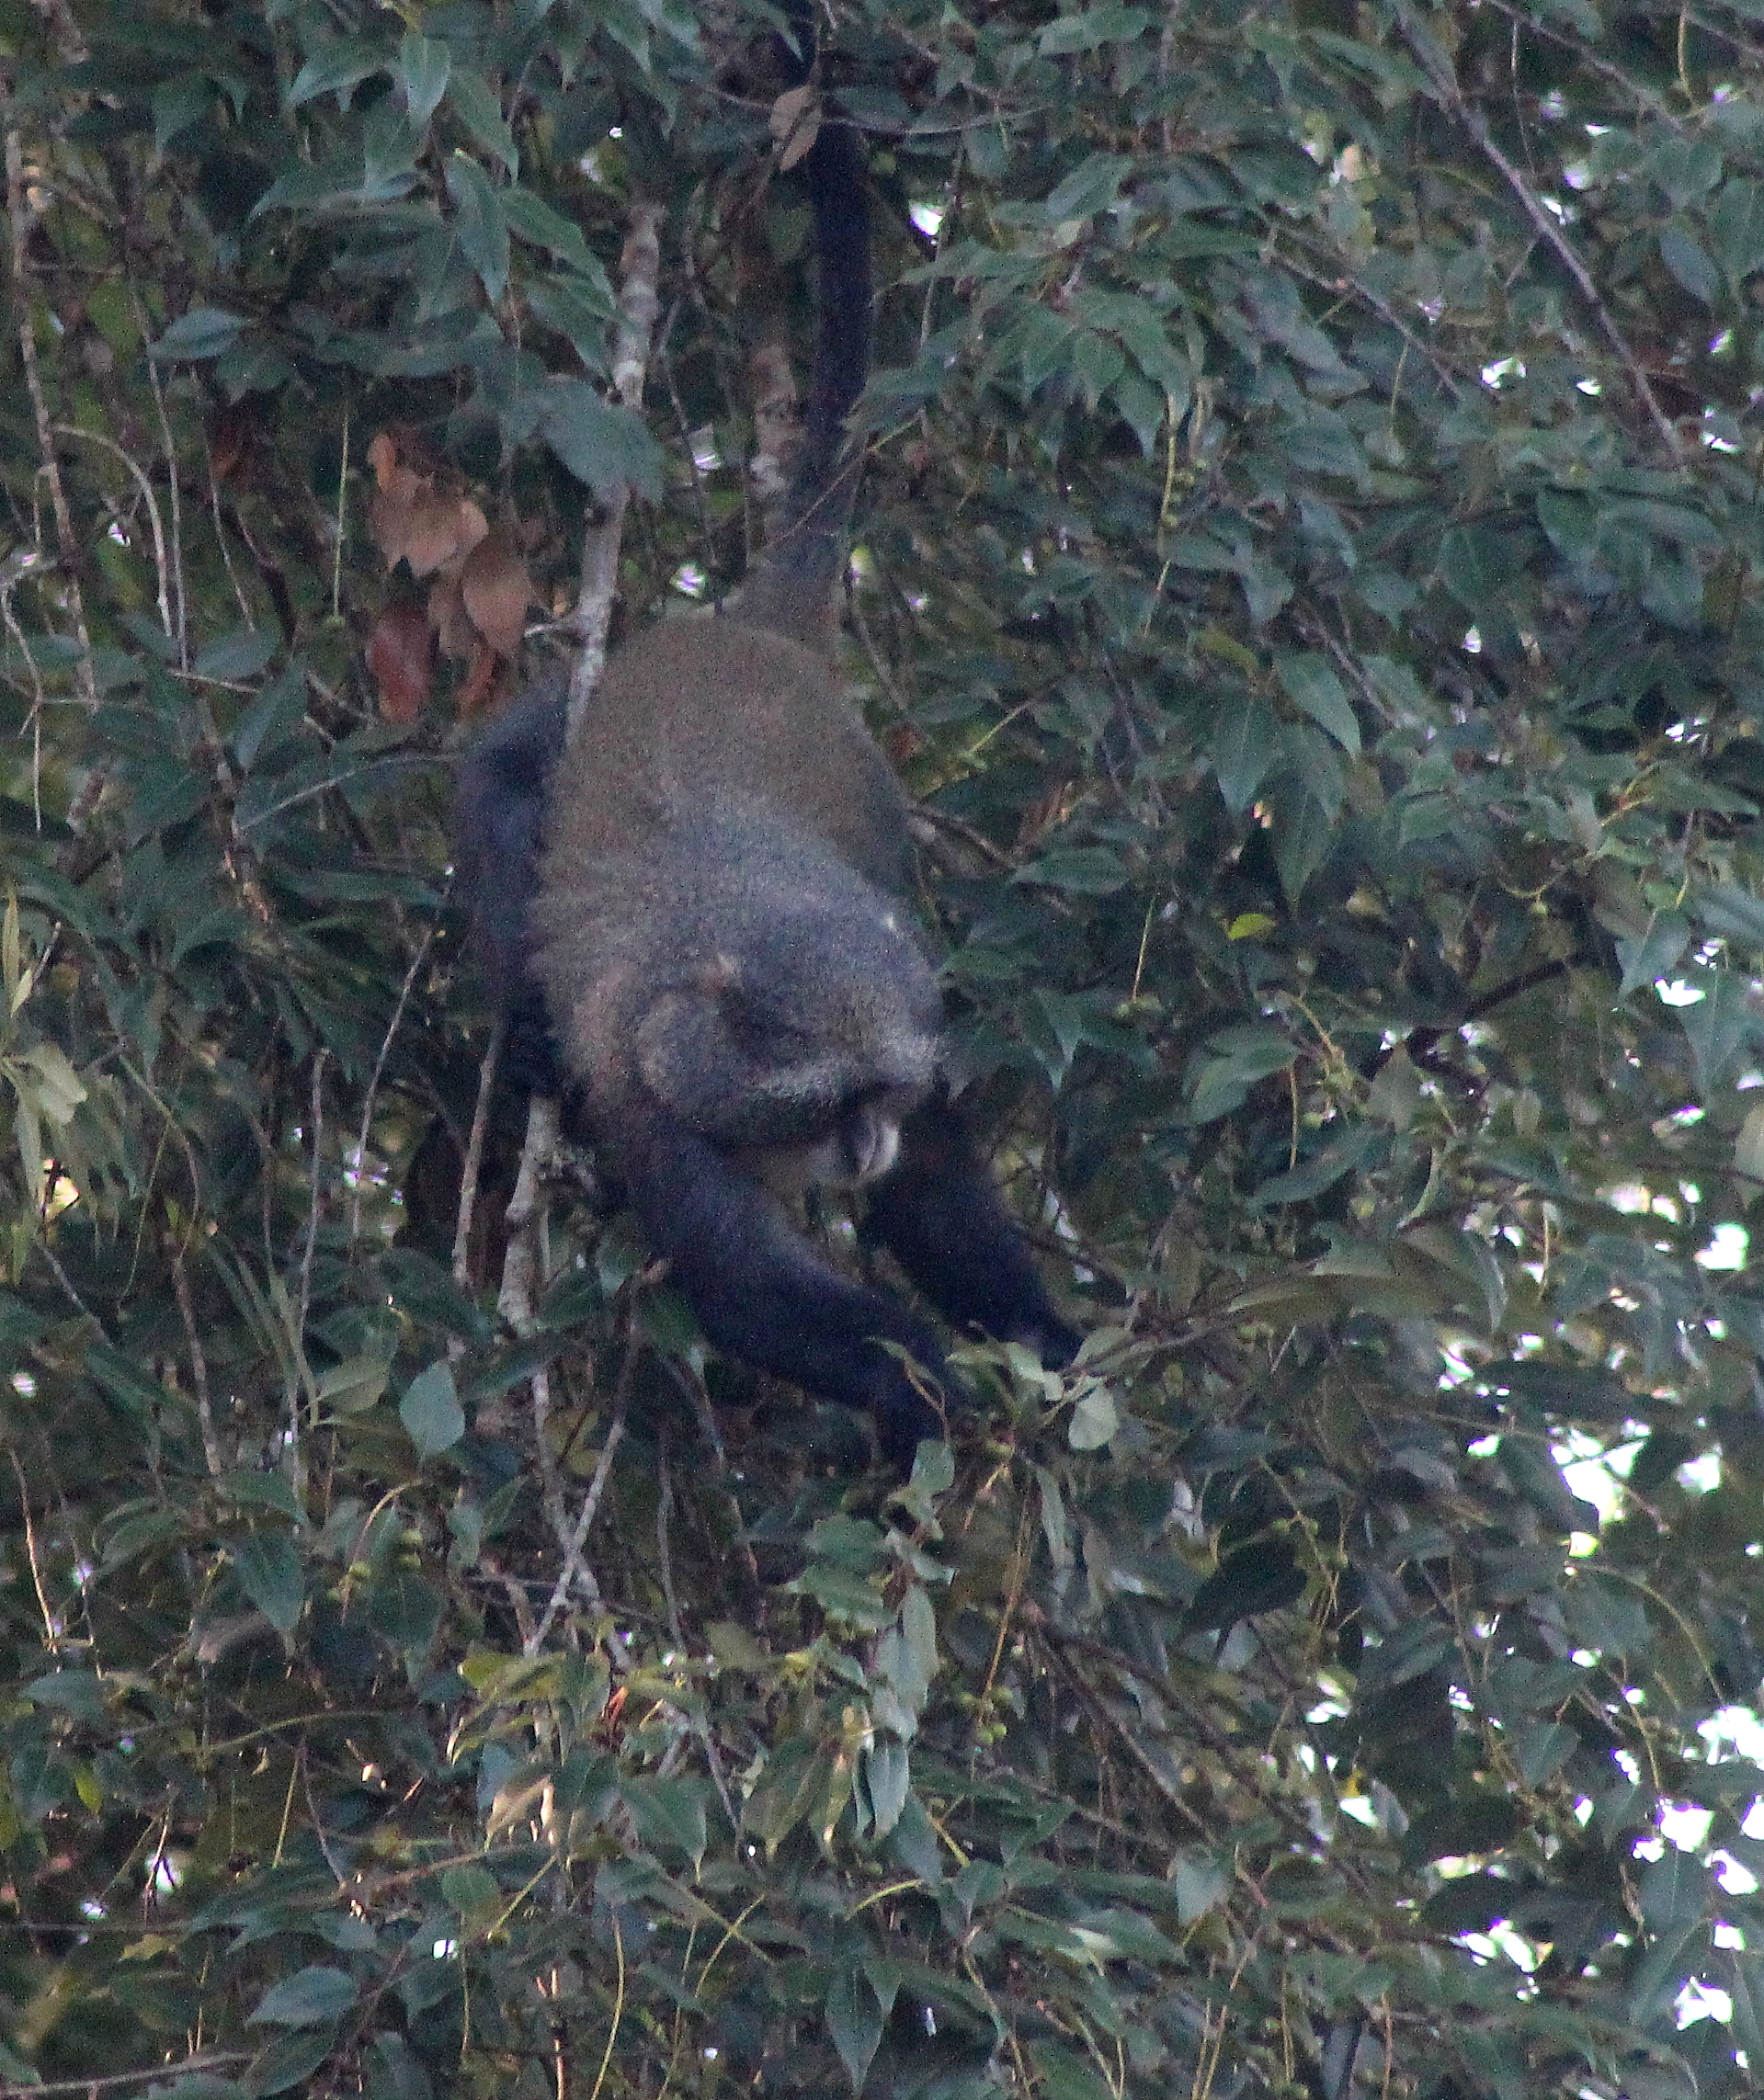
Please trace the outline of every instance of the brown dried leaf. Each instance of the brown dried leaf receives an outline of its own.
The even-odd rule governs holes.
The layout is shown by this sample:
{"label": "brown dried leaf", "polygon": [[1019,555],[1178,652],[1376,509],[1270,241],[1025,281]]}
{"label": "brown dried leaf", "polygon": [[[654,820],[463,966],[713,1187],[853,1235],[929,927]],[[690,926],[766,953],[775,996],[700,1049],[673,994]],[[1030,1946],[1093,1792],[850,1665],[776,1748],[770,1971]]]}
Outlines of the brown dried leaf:
{"label": "brown dried leaf", "polygon": [[820,128],[822,114],[818,94],[812,85],[804,84],[779,95],[768,116],[768,127],[773,138],[780,142],[780,167],[787,171],[797,165],[812,149]]}
{"label": "brown dried leaf", "polygon": [[469,715],[496,704],[506,668],[504,661],[488,643],[480,640],[474,649],[468,675],[456,697],[460,712]]}
{"label": "brown dried leaf", "polygon": [[500,530],[483,538],[466,557],[460,577],[465,608],[479,634],[502,658],[512,659],[518,654],[524,630],[526,611],[534,596],[527,567]]}
{"label": "brown dried leaf", "polygon": [[478,635],[466,611],[457,569],[450,569],[437,576],[427,597],[427,614],[442,649],[451,657],[462,659],[469,657],[478,644]]}
{"label": "brown dried leaf", "polygon": [[250,396],[239,402],[220,404],[211,418],[209,433],[210,464],[216,482],[224,482],[233,478],[248,479],[258,430],[258,414]]}
{"label": "brown dried leaf", "polygon": [[467,497],[428,490],[411,504],[402,551],[414,576],[422,577],[462,558],[486,535],[489,527],[482,510]]}
{"label": "brown dried leaf", "polygon": [[416,720],[427,703],[432,687],[435,655],[435,634],[424,607],[407,601],[396,601],[384,608],[370,629],[366,653],[369,671],[375,683],[381,713],[387,721],[403,724]]}
{"label": "brown dried leaf", "polygon": [[409,500],[391,497],[382,490],[377,489],[370,497],[368,515],[370,534],[388,570],[392,569],[404,554],[408,537],[410,510]]}

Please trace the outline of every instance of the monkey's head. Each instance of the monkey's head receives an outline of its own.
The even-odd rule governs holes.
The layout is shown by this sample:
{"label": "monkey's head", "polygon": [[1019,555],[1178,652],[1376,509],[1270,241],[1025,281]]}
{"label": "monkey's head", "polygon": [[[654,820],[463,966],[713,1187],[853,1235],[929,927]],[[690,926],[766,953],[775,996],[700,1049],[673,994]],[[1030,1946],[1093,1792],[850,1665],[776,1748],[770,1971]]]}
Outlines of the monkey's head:
{"label": "monkey's head", "polygon": [[653,1096],[723,1148],[753,1155],[775,1186],[863,1182],[887,1173],[898,1155],[900,1122],[930,1091],[938,1070],[939,1005],[933,974],[899,907],[864,885],[841,895],[801,895],[773,916],[748,916],[722,929],[726,937],[654,1002],[637,1029],[636,1077]]}

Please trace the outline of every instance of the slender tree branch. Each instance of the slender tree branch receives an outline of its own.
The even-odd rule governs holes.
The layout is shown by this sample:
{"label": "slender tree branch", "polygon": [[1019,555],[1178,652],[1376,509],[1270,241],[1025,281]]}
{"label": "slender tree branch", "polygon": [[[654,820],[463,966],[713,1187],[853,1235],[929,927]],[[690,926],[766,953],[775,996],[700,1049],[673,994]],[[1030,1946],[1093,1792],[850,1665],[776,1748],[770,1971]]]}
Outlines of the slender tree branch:
{"label": "slender tree branch", "polygon": [[1427,74],[1440,101],[1455,118],[1507,184],[1542,241],[1570,277],[1627,373],[1638,401],[1649,416],[1675,464],[1682,461],[1682,448],[1677,429],[1662,409],[1646,373],[1599,292],[1586,266],[1560,225],[1523,175],[1497,144],[1482,112],[1469,102],[1435,48],[1409,29],[1407,40],[1411,50]]}
{"label": "slender tree branch", "polygon": [[42,473],[49,488],[62,566],[65,574],[67,604],[81,651],[75,671],[82,700],[96,709],[98,697],[90,634],[86,620],[79,573],[79,546],[54,448],[53,426],[43,388],[35,336],[35,313],[28,264],[28,243],[36,219],[25,167],[23,143],[8,97],[5,107],[7,201],[13,281],[18,313],[18,340],[25,378],[35,423]]}

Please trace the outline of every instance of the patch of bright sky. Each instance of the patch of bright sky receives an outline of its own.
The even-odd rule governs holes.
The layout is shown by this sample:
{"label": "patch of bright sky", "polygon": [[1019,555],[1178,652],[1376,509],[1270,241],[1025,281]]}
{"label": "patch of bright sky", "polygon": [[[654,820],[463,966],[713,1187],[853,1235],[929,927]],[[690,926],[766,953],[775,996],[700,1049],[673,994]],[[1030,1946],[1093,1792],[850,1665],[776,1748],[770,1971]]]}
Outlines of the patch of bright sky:
{"label": "patch of bright sky", "polygon": [[1749,1255],[1749,1235],[1747,1228],[1736,1221],[1725,1221],[1715,1226],[1710,1245],[1695,1257],[1697,1263],[1707,1270],[1742,1270],[1747,1266]]}

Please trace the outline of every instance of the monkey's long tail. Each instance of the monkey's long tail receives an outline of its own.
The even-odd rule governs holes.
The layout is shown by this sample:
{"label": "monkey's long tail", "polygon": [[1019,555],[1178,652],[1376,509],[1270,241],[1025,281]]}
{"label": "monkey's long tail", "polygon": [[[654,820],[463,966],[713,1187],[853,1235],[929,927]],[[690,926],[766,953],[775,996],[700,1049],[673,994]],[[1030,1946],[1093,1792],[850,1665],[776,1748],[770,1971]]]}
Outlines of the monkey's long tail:
{"label": "monkey's long tail", "polygon": [[738,618],[810,642],[825,641],[835,589],[846,561],[848,530],[862,460],[862,445],[847,431],[848,419],[867,381],[871,358],[871,244],[866,156],[860,133],[848,120],[827,113],[803,165],[811,193],[817,282],[817,335],[802,449],[773,539],[740,594]]}

